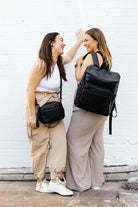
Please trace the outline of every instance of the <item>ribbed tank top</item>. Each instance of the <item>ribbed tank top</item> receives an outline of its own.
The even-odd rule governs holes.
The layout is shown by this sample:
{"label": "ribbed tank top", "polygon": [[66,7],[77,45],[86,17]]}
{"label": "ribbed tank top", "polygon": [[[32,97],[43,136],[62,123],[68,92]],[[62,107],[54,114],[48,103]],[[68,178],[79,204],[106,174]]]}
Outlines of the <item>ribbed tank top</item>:
{"label": "ribbed tank top", "polygon": [[[55,92],[59,92],[60,90],[60,74],[59,69],[57,63],[54,67],[54,69],[51,75],[51,78],[49,75],[48,79],[45,75],[44,79],[43,77],[39,84],[37,88],[36,87],[36,91],[42,91]],[[62,87],[65,81],[62,78]],[[51,70],[52,72],[52,68],[51,66]]]}

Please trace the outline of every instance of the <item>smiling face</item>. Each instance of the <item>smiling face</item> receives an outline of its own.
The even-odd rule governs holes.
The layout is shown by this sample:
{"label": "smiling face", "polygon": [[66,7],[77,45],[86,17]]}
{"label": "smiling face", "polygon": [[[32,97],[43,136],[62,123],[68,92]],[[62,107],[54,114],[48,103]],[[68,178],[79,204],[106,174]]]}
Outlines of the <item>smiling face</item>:
{"label": "smiling face", "polygon": [[98,49],[98,41],[96,40],[92,37],[86,33],[85,32],[84,39],[84,45],[86,48],[87,52],[96,52]]}
{"label": "smiling face", "polygon": [[61,34],[57,35],[54,41],[53,40],[51,44],[52,46],[52,47],[57,54],[58,56],[63,54],[64,52],[64,48],[65,46],[64,41],[61,35],[59,35]]}

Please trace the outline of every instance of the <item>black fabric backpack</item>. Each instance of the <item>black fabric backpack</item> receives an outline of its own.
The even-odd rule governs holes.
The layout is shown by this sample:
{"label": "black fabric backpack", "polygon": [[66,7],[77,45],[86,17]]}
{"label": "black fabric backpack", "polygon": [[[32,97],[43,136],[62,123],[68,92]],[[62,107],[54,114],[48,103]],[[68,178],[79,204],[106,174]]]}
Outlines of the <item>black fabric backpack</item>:
{"label": "black fabric backpack", "polygon": [[[74,103],[76,106],[87,111],[102,115],[109,116],[109,134],[112,134],[112,122],[113,112],[114,108],[116,110],[115,100],[117,93],[120,79],[120,75],[116,72],[112,72],[107,69],[106,64],[107,61],[104,61],[101,68],[99,68],[99,63],[98,58],[96,53],[91,53],[93,60],[94,64],[87,67],[85,71],[82,79],[78,86],[76,95]],[[84,59],[86,56],[85,54]]]}

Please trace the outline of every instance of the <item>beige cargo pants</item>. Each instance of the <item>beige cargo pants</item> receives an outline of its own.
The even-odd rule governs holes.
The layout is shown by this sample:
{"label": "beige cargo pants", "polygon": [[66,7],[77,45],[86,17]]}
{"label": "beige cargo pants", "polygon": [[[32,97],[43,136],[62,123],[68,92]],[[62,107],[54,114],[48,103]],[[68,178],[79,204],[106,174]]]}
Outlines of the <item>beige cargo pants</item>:
{"label": "beige cargo pants", "polygon": [[[51,179],[53,179],[58,176],[58,177],[62,177],[62,174],[64,170],[66,162],[66,154],[67,150],[66,143],[66,133],[63,121],[63,119],[56,127],[52,128],[48,128],[43,124],[39,122],[39,127],[35,128],[37,129],[32,129],[32,128],[28,126],[28,110],[27,103],[25,104],[24,113],[24,121],[26,128],[27,134],[29,139],[31,150],[31,156],[32,168],[36,179],[38,180],[42,180],[45,178],[45,174],[47,163],[47,156],[49,151],[49,169],[51,177]],[[47,102],[55,101],[59,101],[59,97],[57,93],[41,92],[36,92],[36,98],[39,105],[41,106]]]}

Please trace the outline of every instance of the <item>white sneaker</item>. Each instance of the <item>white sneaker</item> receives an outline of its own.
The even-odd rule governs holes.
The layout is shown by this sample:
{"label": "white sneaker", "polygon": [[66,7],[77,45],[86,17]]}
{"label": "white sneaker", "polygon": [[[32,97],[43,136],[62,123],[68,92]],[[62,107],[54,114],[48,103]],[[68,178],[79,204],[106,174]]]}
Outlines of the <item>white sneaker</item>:
{"label": "white sneaker", "polygon": [[48,188],[48,189],[61,195],[73,195],[73,192],[65,187],[59,179],[59,182],[55,183],[51,181],[50,182]]}
{"label": "white sneaker", "polygon": [[91,186],[92,190],[100,190],[102,188],[99,186],[92,186],[92,188]]}
{"label": "white sneaker", "polygon": [[39,192],[52,193],[52,191],[48,189],[49,182],[45,180],[41,182],[37,182],[35,190]]}
{"label": "white sneaker", "polygon": [[63,185],[66,187],[66,181],[64,177],[64,180],[60,180],[60,181],[62,184]]}

